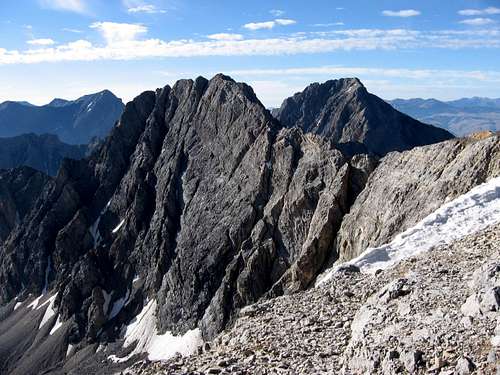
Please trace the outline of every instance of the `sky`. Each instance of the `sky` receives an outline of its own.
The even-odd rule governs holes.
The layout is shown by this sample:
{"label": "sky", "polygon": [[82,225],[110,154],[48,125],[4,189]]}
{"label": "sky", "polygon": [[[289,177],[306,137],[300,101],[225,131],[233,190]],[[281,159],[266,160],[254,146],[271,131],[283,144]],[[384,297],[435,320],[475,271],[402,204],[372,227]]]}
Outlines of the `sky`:
{"label": "sky", "polygon": [[107,88],[127,102],[143,91],[171,85],[180,78],[211,77],[220,71],[251,85],[262,102],[269,107],[279,106],[283,99],[303,89],[310,83],[345,77],[358,77],[371,92],[386,99],[420,97],[447,100],[473,96],[500,97],[500,0],[320,0],[298,1],[253,0],[249,1],[199,0],[0,0],[0,102],[7,100],[26,100],[38,105],[47,103],[54,97],[71,99]]}

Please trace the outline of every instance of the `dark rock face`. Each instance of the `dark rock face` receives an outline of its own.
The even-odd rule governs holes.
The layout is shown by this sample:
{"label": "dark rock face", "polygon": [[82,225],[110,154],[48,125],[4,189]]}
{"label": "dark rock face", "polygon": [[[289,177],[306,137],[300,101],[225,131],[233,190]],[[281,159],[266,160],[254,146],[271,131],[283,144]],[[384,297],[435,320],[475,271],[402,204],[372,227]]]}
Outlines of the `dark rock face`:
{"label": "dark rock face", "polygon": [[56,134],[62,142],[76,145],[88,144],[93,138],[105,138],[122,113],[124,105],[121,100],[109,91],[105,90],[98,93],[84,96],[74,101],[68,101],[61,99],[55,99],[49,104],[42,106],[35,106],[28,103],[18,102],[5,102],[0,104],[0,137],[11,137],[29,133],[41,134]]}
{"label": "dark rock face", "polygon": [[285,100],[280,108],[273,111],[273,115],[286,127],[298,126],[307,132],[312,132],[326,137],[339,144],[338,146],[345,154],[352,155],[362,153],[370,153],[381,156],[393,151],[403,151],[415,147],[440,142],[454,137],[445,130],[421,123],[397,111],[384,101],[368,92],[358,79],[353,78],[328,81],[322,84],[315,83],[309,86],[303,91]]}
{"label": "dark rock face", "polygon": [[44,174],[27,167],[21,167],[10,170],[0,170],[0,243],[6,239],[14,227],[21,222],[33,207],[37,199],[46,185],[51,179]]}
{"label": "dark rock face", "polygon": [[59,140],[57,136],[45,134],[40,136],[33,134],[27,134],[10,138],[0,138],[0,168],[7,169],[23,166],[28,166],[43,172],[51,176],[56,175],[63,158],[80,159],[84,158],[87,152],[87,146],[83,145],[71,145],[63,143]]}
{"label": "dark rock face", "polygon": [[366,186],[344,219],[338,236],[335,254],[342,260],[353,259],[368,247],[379,246],[392,240],[395,235],[411,227],[426,216],[437,209],[448,200],[463,194],[492,177],[500,176],[500,145],[499,136],[492,136],[478,141],[470,138],[453,140],[435,145],[426,146],[402,153],[390,153],[380,161],[379,165],[369,178]]}

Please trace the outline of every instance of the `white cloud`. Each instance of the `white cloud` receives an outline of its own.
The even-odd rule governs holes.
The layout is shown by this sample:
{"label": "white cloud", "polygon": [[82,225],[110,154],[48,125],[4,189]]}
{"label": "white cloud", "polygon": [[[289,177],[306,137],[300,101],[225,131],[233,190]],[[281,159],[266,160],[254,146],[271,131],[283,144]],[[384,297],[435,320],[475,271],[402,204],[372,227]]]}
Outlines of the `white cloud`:
{"label": "white cloud", "polygon": [[279,25],[285,26],[292,25],[298,23],[294,20],[290,19],[276,19],[274,22]]}
{"label": "white cloud", "polygon": [[489,18],[475,18],[471,19],[467,19],[459,22],[459,23],[474,26],[482,26],[494,23],[495,22],[493,19]]}
{"label": "white cloud", "polygon": [[86,4],[84,0],[39,0],[40,5],[47,8],[58,10],[69,11],[79,13],[83,13],[87,12],[87,8]]}
{"label": "white cloud", "polygon": [[214,40],[227,41],[236,41],[241,40],[243,39],[243,35],[239,34],[225,33],[217,33],[215,34],[207,35],[207,38]]}
{"label": "white cloud", "polygon": [[285,26],[292,25],[298,23],[294,20],[290,19],[275,19],[274,21],[258,22],[254,22],[245,24],[243,27],[249,30],[256,31],[254,30],[267,29],[272,29],[277,25]]}
{"label": "white cloud", "polygon": [[273,21],[268,21],[266,22],[253,22],[245,24],[243,27],[249,30],[256,31],[254,30],[266,29],[270,29],[274,28],[275,24],[275,22]]}
{"label": "white cloud", "polygon": [[62,31],[74,33],[80,34],[78,33],[83,33],[83,31],[78,29],[68,28],[63,28]]}
{"label": "white cloud", "polygon": [[412,9],[406,9],[408,10],[393,11],[389,10],[385,10],[381,13],[385,16],[394,17],[400,17],[404,18],[417,16],[421,15],[421,12],[417,10]]}
{"label": "white cloud", "polygon": [[109,45],[117,43],[136,40],[139,35],[147,33],[148,30],[145,26],[138,24],[118,23],[112,22],[96,22],[92,24],[91,23],[90,27],[98,30]]}
{"label": "white cloud", "polygon": [[331,23],[319,23],[311,25],[314,27],[326,27],[339,26],[343,26],[346,24],[343,22],[335,22]]}
{"label": "white cloud", "polygon": [[413,80],[430,79],[437,77],[451,79],[471,79],[481,81],[485,81],[500,82],[500,71],[476,71],[425,69],[397,69],[375,68],[356,67],[334,66],[322,66],[318,67],[291,68],[279,69],[259,69],[237,70],[226,72],[230,74],[249,77],[256,76],[262,77],[269,76],[296,76],[313,75],[336,76],[358,76],[415,79]]}
{"label": "white cloud", "polygon": [[271,9],[269,13],[275,17],[280,17],[284,15],[285,13],[285,11],[278,9]]}
{"label": "white cloud", "polygon": [[28,44],[38,46],[47,46],[54,45],[55,43],[55,41],[49,38],[42,38],[38,39],[34,39],[27,41]]}
{"label": "white cloud", "polygon": [[481,9],[467,9],[461,10],[457,13],[464,16],[472,16],[487,15],[491,15],[500,14],[500,8],[492,7],[487,7],[489,8]]}
{"label": "white cloud", "polygon": [[149,14],[166,13],[166,10],[160,9],[158,9],[155,5],[149,4],[143,4],[145,5],[140,5],[133,7],[128,8],[127,11],[130,13],[145,13]]}
{"label": "white cloud", "polygon": [[84,40],[53,47],[19,50],[0,49],[0,64],[15,64],[66,61],[125,60],[136,59],[211,56],[263,56],[325,53],[337,51],[402,50],[425,48],[458,49],[500,48],[500,29],[441,30],[433,31],[423,31],[404,29],[352,29],[305,33],[295,36],[268,38],[239,39],[230,40],[224,39],[203,40],[183,39],[179,40],[143,39],[138,38],[147,32],[147,28],[141,25],[106,22],[99,22],[90,25],[101,33],[106,43],[102,44],[93,44]]}

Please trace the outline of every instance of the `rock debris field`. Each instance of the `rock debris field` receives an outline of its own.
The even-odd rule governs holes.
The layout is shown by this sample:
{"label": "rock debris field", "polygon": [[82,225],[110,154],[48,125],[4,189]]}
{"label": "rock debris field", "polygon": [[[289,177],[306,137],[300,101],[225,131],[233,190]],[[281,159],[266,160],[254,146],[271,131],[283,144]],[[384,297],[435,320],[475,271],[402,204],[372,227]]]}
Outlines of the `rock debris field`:
{"label": "rock debris field", "polygon": [[198,353],[189,357],[177,356],[165,362],[139,361],[122,373],[129,375],[174,374],[393,374],[401,373],[430,374],[500,374],[500,224],[457,241],[450,245],[441,246],[404,261],[389,269],[369,274],[360,273],[355,267],[348,267],[334,274],[330,280],[318,287],[307,291],[260,302],[243,309],[234,324],[211,342],[198,349]]}

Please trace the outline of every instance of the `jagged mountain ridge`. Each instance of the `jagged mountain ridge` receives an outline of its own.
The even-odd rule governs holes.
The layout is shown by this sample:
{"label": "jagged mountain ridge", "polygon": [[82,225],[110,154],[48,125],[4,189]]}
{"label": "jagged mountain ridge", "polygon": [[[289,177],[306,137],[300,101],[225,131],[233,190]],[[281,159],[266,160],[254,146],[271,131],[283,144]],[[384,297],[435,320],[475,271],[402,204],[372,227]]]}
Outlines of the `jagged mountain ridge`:
{"label": "jagged mountain ridge", "polygon": [[[342,219],[377,163],[370,157],[359,155],[350,160],[341,154],[328,139],[293,128],[285,129],[265,109],[248,86],[236,83],[227,77],[219,75],[211,79],[184,80],[156,92],[145,92],[126,106],[123,116],[109,138],[85,161],[65,161],[54,183],[45,189],[37,207],[11,235],[1,250],[0,280],[5,286],[0,297],[6,303],[16,296],[37,295],[48,285],[57,295],[53,303],[57,313],[47,325],[54,325],[58,318],[63,322],[54,339],[61,345],[112,340],[119,335],[115,328],[130,321],[141,309],[146,296],[158,299],[158,321],[161,331],[170,330],[177,334],[199,326],[205,337],[212,337],[232,321],[236,310],[264,296],[275,296],[300,290],[309,285],[326,263]],[[30,364],[37,362],[53,341],[40,340],[38,353],[15,360],[11,358],[1,365],[23,373],[34,371]],[[128,302],[110,319],[110,310],[121,298]]]}
{"label": "jagged mountain ridge", "polygon": [[101,139],[107,136],[110,130],[121,115],[124,106],[121,100],[107,89],[98,93],[87,95],[73,101],[69,101],[61,99],[54,99],[51,103],[41,106],[36,106],[28,103],[8,101],[0,104],[0,137],[12,137],[24,134],[33,133],[38,135],[47,134],[57,135],[62,142],[77,145],[90,143],[95,138]]}
{"label": "jagged mountain ridge", "polygon": [[84,158],[88,151],[88,145],[71,145],[61,142],[56,135],[45,134],[41,135],[31,134],[17,136],[8,138],[0,138],[0,168],[7,169],[23,166],[27,166],[43,172],[48,175],[53,176],[57,174],[63,158],[80,159]]}
{"label": "jagged mountain ridge", "polygon": [[384,101],[374,95],[369,93],[359,80],[355,79],[346,79],[332,80],[321,84],[313,83],[303,91],[285,100],[280,108],[273,111],[273,115],[286,127],[298,127],[307,132],[312,132],[328,138],[339,144],[340,148],[347,154],[370,153],[381,156],[393,151],[403,151],[414,147],[442,141],[453,138],[451,134],[444,130],[420,122],[396,110]]}

